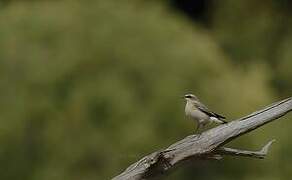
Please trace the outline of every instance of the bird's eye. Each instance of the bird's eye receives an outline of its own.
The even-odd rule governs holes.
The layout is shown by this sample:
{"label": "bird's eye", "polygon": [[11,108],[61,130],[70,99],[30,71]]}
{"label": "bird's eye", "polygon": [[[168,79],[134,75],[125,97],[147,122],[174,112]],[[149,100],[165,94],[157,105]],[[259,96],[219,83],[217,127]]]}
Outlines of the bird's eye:
{"label": "bird's eye", "polygon": [[184,96],[187,98],[191,98],[191,96],[189,95]]}

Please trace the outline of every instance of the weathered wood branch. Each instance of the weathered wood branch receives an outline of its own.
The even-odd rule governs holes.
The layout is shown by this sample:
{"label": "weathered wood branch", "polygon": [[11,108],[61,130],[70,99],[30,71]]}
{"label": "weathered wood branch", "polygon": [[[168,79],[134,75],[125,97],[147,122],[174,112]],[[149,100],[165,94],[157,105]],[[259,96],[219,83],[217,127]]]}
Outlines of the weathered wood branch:
{"label": "weathered wood branch", "polygon": [[261,150],[257,151],[240,150],[238,149],[223,147],[219,147],[221,148],[216,149],[214,153],[217,154],[222,155],[239,156],[255,158],[263,159],[267,155],[269,148],[275,140],[270,140],[264,147],[263,146]]}
{"label": "weathered wood branch", "polygon": [[259,158],[265,158],[269,148],[273,141],[271,141],[259,151],[253,151],[241,150],[224,147],[222,146],[240,136],[268,123],[284,115],[292,110],[292,99],[291,97],[266,107],[247,116],[216,127],[204,132],[200,135],[190,135],[180,141],[175,143],[163,150],[157,151],[146,156],[137,162],[128,167],[124,172],[112,179],[115,180],[132,180],[149,179],[168,172],[186,161],[193,161],[197,159],[221,159],[223,155],[240,156]]}

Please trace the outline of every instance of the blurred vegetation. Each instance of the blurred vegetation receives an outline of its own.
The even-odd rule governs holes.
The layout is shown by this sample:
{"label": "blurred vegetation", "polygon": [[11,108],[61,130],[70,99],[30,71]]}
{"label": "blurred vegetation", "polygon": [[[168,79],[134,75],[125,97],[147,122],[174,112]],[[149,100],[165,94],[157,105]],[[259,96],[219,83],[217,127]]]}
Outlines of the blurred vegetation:
{"label": "blurred vegetation", "polygon": [[[199,96],[210,108],[227,116],[229,120],[242,116],[274,101],[291,95],[292,58],[291,5],[289,1],[270,0],[264,3],[260,1],[234,1],[228,0],[212,3],[212,10],[208,16],[209,29],[191,20],[169,5],[168,1],[116,1],[112,0],[80,1],[59,0],[51,1],[41,1],[1,0],[0,5],[0,120],[0,179],[27,180],[55,180],[108,179],[116,175],[133,162],[150,152],[166,146],[193,132],[196,126],[193,122],[185,120],[183,111],[184,101],[179,97],[188,92],[192,92]],[[167,179],[289,179],[292,174],[290,170],[292,144],[289,139],[289,121],[280,121],[244,137],[232,144],[240,147],[257,148],[271,138],[278,138],[277,142],[266,160],[236,159],[229,158],[220,162],[202,162],[190,165],[171,174]]]}

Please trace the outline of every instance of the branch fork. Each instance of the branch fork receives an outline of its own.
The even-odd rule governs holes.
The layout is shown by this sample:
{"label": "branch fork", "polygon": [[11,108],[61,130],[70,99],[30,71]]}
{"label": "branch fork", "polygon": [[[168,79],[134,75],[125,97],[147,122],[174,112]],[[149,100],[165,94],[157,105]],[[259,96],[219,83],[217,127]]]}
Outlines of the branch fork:
{"label": "branch fork", "polygon": [[237,156],[262,159],[266,157],[270,147],[275,140],[269,141],[261,150],[255,151],[244,150],[225,147],[223,146],[234,139],[277,119],[286,114],[292,110],[292,98],[290,97],[266,107],[247,116],[216,127],[206,131],[199,135],[191,135],[169,146],[168,148],[151,153],[130,166],[123,172],[119,175],[113,178],[113,180],[133,180],[150,179],[169,172],[179,166],[183,165],[185,161],[195,161],[198,159],[212,159],[219,160],[223,158],[223,156]]}

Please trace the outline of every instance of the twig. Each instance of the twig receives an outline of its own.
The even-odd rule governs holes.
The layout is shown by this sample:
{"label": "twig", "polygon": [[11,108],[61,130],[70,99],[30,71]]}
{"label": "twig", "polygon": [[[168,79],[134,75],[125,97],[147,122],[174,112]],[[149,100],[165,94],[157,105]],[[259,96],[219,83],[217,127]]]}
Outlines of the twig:
{"label": "twig", "polygon": [[228,148],[223,146],[227,143],[240,136],[275,120],[284,115],[292,110],[292,98],[287,98],[287,99],[277,102],[247,116],[216,127],[207,131],[203,132],[200,136],[196,135],[191,135],[175,143],[164,150],[162,150],[152,153],[133,164],[122,173],[114,178],[114,180],[134,180],[149,179],[168,172],[183,164],[184,161],[194,161],[197,159],[221,159],[223,155],[242,156],[256,158],[265,158],[269,148],[273,141],[271,141],[259,151],[251,151]]}

